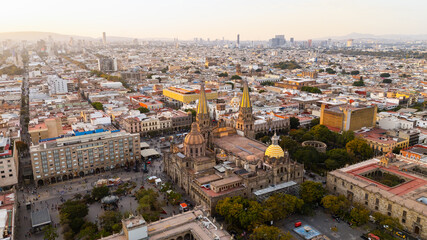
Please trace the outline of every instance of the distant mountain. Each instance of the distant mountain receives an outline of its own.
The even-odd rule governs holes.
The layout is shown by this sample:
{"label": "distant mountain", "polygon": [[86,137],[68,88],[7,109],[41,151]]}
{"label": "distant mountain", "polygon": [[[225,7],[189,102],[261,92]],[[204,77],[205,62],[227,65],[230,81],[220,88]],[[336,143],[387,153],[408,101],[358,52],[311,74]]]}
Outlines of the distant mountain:
{"label": "distant mountain", "polygon": [[[51,36],[54,41],[69,41],[71,37],[75,40],[99,41],[101,40],[101,36],[97,38],[89,37],[85,36],[71,35],[61,34],[49,32],[25,31],[21,32],[8,32],[0,33],[0,40],[4,40],[9,39],[17,41],[23,40],[32,41],[37,41],[41,39],[47,40]],[[136,38],[124,37],[114,36],[110,36],[109,37],[107,33],[107,40],[108,42],[131,41]],[[137,38],[143,40],[159,40],[168,41],[173,39],[163,38],[143,38],[145,39]]]}
{"label": "distant mountain", "polygon": [[335,36],[320,38],[317,40],[321,40],[330,39],[337,40],[358,39],[364,39],[369,40],[367,39],[376,40],[427,40],[427,34],[414,35],[396,34],[392,34],[378,35],[370,34],[354,33],[350,33],[350,34],[342,36]]}

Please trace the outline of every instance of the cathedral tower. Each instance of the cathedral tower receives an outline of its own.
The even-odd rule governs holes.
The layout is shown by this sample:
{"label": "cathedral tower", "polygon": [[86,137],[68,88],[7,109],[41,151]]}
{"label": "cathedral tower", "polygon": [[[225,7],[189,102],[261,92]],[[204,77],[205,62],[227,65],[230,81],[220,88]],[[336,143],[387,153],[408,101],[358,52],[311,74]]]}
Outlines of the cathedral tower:
{"label": "cathedral tower", "polygon": [[243,132],[245,136],[249,138],[254,138],[255,137],[254,130],[254,118],[252,112],[252,107],[250,99],[249,91],[247,82],[245,81],[244,80],[243,94],[239,108],[239,112],[237,121],[236,122],[236,129]]}
{"label": "cathedral tower", "polygon": [[209,109],[206,96],[204,82],[201,83],[200,94],[197,109],[196,121],[199,125],[200,131],[203,136],[205,140],[208,144],[207,143],[208,147],[210,142],[210,137],[211,125],[210,127],[211,122],[209,113]]}

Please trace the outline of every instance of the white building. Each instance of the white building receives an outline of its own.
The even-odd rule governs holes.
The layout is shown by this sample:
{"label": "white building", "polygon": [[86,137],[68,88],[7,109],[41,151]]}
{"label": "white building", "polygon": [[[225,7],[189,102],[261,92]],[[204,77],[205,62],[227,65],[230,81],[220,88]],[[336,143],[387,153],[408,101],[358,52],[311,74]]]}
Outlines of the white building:
{"label": "white building", "polygon": [[49,94],[52,95],[59,94],[63,94],[68,92],[68,85],[69,81],[61,78],[55,75],[48,76],[47,84],[48,82]]}

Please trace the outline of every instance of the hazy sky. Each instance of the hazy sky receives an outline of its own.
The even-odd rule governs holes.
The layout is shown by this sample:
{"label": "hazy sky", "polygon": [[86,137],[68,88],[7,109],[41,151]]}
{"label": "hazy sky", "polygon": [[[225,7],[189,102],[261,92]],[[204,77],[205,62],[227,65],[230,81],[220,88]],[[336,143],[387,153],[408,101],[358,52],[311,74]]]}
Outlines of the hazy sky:
{"label": "hazy sky", "polygon": [[188,39],[199,37],[214,39],[235,39],[238,32],[242,40],[265,40],[277,34],[284,34],[286,38],[293,37],[297,40],[303,39],[345,35],[352,32],[379,34],[427,34],[427,0],[256,0],[113,0],[5,0],[0,2],[0,32],[31,31],[40,31],[96,37],[100,37],[103,31],[107,32],[107,36],[120,36],[146,38],[154,37]]}

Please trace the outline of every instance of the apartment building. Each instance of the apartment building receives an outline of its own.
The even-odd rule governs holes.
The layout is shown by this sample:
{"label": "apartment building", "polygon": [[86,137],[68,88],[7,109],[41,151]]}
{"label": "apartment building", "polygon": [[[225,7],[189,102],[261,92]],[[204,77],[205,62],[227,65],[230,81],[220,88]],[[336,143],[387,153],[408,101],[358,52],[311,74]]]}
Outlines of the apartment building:
{"label": "apartment building", "polygon": [[0,188],[8,188],[13,186],[18,183],[18,157],[16,149],[11,139],[7,137],[0,135]]}
{"label": "apartment building", "polygon": [[156,131],[166,130],[172,128],[172,121],[170,118],[162,117],[128,117],[130,118],[123,119],[121,123],[122,128],[131,133],[142,133],[140,134]]}
{"label": "apartment building", "polygon": [[42,185],[84,176],[90,174],[103,172],[108,170],[125,166],[131,166],[140,160],[140,139],[138,134],[132,134],[124,131],[114,130],[116,131],[93,132],[95,131],[85,132],[81,132],[76,136],[59,138],[49,141],[43,142],[30,148],[31,160],[35,185]]}

